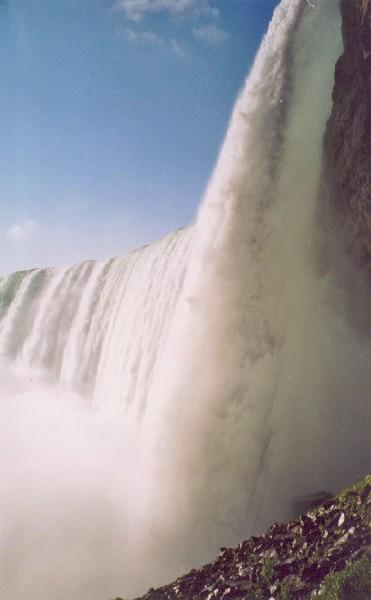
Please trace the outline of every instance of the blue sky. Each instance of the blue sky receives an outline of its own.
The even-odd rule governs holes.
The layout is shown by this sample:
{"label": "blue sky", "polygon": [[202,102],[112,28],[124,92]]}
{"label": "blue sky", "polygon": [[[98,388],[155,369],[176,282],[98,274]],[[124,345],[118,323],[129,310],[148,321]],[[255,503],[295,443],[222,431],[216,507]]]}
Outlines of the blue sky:
{"label": "blue sky", "polygon": [[272,0],[0,0],[0,127],[1,135],[0,156],[0,274],[34,266],[67,264],[89,258],[103,258],[124,253],[192,220],[218,153],[235,99],[277,2]]}

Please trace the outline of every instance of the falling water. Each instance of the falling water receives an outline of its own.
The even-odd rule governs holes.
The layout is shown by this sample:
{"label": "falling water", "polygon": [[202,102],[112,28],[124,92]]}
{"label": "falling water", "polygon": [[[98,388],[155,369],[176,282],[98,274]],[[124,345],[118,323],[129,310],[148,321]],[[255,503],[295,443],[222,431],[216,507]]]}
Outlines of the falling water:
{"label": "falling water", "polygon": [[0,283],[0,311],[4,318],[0,321],[0,352],[3,357],[20,367],[35,369],[46,378],[59,381],[65,389],[74,390],[89,398],[92,404],[127,406],[131,404],[137,410],[144,405],[156,358],[166,333],[183,279],[192,233],[190,229],[172,233],[158,243],[136,251],[126,258],[119,258],[100,263],[90,261],[61,270],[41,269],[15,274]]}
{"label": "falling water", "polygon": [[359,274],[354,273],[336,242],[326,204],[321,144],[331,104],[334,65],[341,48],[338,0],[318,0],[313,7],[303,0],[283,0],[277,10],[233,113],[225,141],[195,224],[133,254],[101,263],[88,262],[62,270],[40,269],[16,274],[0,281],[1,429],[2,450],[1,595],[9,600],[101,599],[138,593],[214,556],[218,546],[235,543],[276,519],[291,517],[295,496],[347,484],[367,470],[371,347],[367,294]]}

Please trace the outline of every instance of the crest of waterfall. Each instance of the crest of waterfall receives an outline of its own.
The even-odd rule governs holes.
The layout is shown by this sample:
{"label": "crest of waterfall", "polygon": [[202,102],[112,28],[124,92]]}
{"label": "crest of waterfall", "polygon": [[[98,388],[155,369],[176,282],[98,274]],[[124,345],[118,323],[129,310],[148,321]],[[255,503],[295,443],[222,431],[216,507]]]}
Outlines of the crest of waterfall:
{"label": "crest of waterfall", "polygon": [[3,594],[8,600],[100,598],[136,594],[214,556],[219,545],[234,544],[277,519],[290,518],[295,496],[345,485],[368,469],[371,338],[366,291],[340,251],[327,214],[321,144],[330,108],[335,62],[341,51],[340,19],[337,0],[281,0],[235,107],[221,152],[194,224],[128,256],[99,263],[91,261],[65,269],[37,269],[0,279],[0,371],[6,493],[1,501],[7,518],[1,536],[13,549],[4,560]]}
{"label": "crest of waterfall", "polygon": [[133,406],[137,412],[143,409],[155,365],[184,276],[186,262],[193,230],[189,228],[172,233],[156,244],[139,249],[126,258],[117,258],[102,262],[90,261],[62,269],[40,269],[16,274],[0,281],[0,354],[7,362],[27,370],[34,369],[49,380],[59,382],[66,389],[81,393],[94,405]]}

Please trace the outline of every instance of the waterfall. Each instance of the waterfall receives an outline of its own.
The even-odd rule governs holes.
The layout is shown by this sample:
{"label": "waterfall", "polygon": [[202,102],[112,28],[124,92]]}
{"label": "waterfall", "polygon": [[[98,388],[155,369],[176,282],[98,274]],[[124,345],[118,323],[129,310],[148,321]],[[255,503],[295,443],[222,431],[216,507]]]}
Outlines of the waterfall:
{"label": "waterfall", "polygon": [[59,381],[63,388],[83,394],[93,406],[112,404],[121,408],[132,404],[137,412],[143,409],[158,354],[166,334],[183,279],[193,230],[187,228],[170,234],[156,244],[142,248],[126,258],[118,258],[102,262],[90,261],[63,269],[40,269],[15,274],[0,282],[0,355],[8,362],[26,370],[31,368],[48,380]]}
{"label": "waterfall", "polygon": [[347,484],[368,469],[371,338],[366,290],[339,247],[327,212],[322,157],[322,141],[330,109],[334,64],[341,51],[339,0],[281,0],[235,107],[225,140],[195,223],[127,256],[103,262],[90,261],[65,269],[37,269],[0,280],[0,368],[4,480],[2,538],[2,594],[7,600],[105,598],[139,593],[215,556],[218,545],[234,544],[277,519],[290,518],[296,496]]}

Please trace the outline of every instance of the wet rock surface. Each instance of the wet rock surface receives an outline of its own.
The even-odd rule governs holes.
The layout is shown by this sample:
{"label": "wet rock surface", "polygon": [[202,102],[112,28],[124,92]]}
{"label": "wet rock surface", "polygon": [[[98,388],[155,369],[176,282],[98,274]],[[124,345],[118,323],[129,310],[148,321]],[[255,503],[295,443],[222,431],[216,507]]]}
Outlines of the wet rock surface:
{"label": "wet rock surface", "polygon": [[[328,499],[302,516],[287,524],[274,523],[264,535],[252,538],[239,544],[236,548],[221,548],[219,556],[214,562],[199,569],[194,569],[171,584],[155,590],[151,589],[141,600],[238,600],[261,600],[301,599],[317,597],[322,583],[329,574],[343,571],[347,566],[363,557],[371,558],[371,475],[363,483],[333,498]],[[371,594],[361,597],[367,600]]]}
{"label": "wet rock surface", "polygon": [[343,23],[342,29],[344,45],[344,53],[337,63],[335,73],[335,84],[333,94],[333,107],[327,130],[325,145],[328,168],[331,204],[342,225],[341,230],[343,245],[348,249],[354,260],[371,274],[371,0],[341,0]]}

